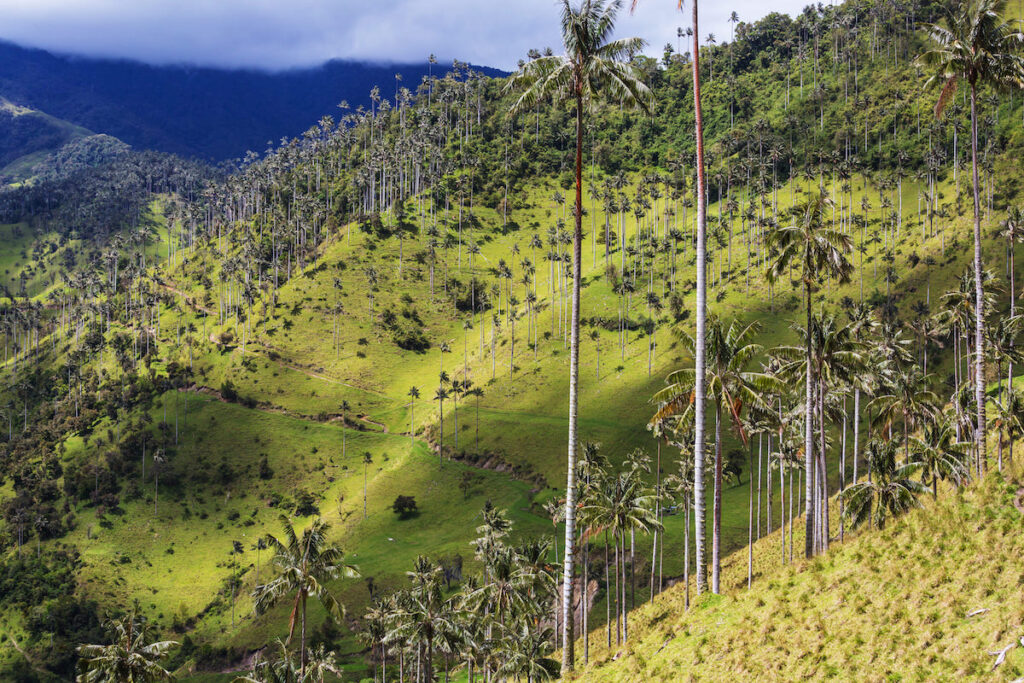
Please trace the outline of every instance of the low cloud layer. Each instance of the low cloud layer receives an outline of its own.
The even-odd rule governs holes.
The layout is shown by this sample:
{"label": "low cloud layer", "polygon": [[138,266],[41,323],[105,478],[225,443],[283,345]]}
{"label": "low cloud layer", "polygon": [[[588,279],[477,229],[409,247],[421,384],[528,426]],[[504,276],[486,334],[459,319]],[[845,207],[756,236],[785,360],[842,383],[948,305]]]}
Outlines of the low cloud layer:
{"label": "low cloud layer", "polygon": [[[0,0],[0,39],[61,53],[132,59],[155,64],[191,64],[230,67],[251,67],[275,70],[315,65],[334,58],[389,62],[423,61],[431,52],[445,63],[453,58],[511,70],[530,48],[559,47],[558,4],[553,0],[381,0],[365,3],[348,0],[117,0]],[[676,44],[676,27],[689,27],[691,13],[677,11],[675,0],[642,0],[633,16],[623,12],[617,35],[639,35],[651,43],[650,54],[660,55],[664,43]],[[739,0],[728,6],[709,3],[701,8],[701,41],[711,32],[721,41],[729,39],[728,16],[735,10],[742,20],[754,20],[766,13],[765,3],[754,0]],[[772,11],[798,12],[806,0],[780,0],[771,7]]]}

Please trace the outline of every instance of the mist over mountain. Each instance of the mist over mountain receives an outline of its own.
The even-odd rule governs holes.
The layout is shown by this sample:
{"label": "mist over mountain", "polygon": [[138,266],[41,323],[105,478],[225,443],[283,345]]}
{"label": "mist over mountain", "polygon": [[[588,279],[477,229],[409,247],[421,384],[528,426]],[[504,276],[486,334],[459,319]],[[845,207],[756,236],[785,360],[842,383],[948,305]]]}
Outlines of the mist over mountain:
{"label": "mist over mountain", "polygon": [[[0,41],[0,97],[96,132],[111,135],[137,148],[148,148],[211,161],[240,157],[248,150],[263,151],[269,142],[277,143],[282,137],[299,135],[324,114],[338,116],[338,104],[345,99],[352,107],[369,104],[369,91],[377,84],[384,96],[394,96],[397,73],[402,75],[402,85],[413,91],[429,72],[445,74],[451,65],[407,64],[374,64],[334,60],[318,67],[275,72],[180,66],[154,66],[132,61],[61,56]],[[501,75],[497,69],[478,68],[487,75]]]}

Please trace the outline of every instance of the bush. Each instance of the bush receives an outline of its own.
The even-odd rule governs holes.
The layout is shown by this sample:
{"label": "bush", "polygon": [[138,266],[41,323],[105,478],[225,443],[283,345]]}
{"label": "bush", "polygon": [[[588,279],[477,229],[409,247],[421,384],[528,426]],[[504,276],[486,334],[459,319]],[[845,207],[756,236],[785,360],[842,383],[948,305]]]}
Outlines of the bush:
{"label": "bush", "polygon": [[268,462],[268,456],[264,454],[259,461],[258,470],[258,475],[261,480],[269,480],[274,476],[274,472]]}
{"label": "bush", "polygon": [[401,349],[419,353],[423,353],[430,349],[431,345],[421,329],[417,327],[408,327],[402,326],[394,330],[393,335],[394,343]]}
{"label": "bush", "polygon": [[296,501],[294,514],[298,516],[309,516],[318,515],[320,511],[317,504],[317,500],[313,494],[305,491],[300,491],[296,493],[295,500]]}
{"label": "bush", "polygon": [[231,380],[229,379],[223,382],[220,388],[220,392],[225,401],[232,402],[236,402],[239,397],[238,393]]}

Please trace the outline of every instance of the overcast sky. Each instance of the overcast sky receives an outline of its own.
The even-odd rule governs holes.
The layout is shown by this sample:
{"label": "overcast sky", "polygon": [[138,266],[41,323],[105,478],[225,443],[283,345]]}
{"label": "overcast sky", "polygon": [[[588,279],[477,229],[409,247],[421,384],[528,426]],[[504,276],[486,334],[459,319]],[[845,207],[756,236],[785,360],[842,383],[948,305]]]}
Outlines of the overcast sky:
{"label": "overcast sky", "polygon": [[[0,39],[62,53],[135,59],[145,62],[278,69],[315,65],[334,58],[392,62],[422,61],[433,52],[444,63],[453,58],[511,70],[530,48],[559,47],[557,0],[169,0],[0,0]],[[651,43],[650,54],[659,55],[666,41],[676,45],[676,27],[689,27],[691,14],[688,1],[685,13],[676,10],[676,0],[642,0],[634,16],[624,13],[618,26],[618,36],[639,35]],[[707,3],[701,6],[701,39],[713,32],[719,41],[729,40],[729,13],[736,10],[741,20],[753,21],[770,10],[797,13],[808,0],[734,0],[728,3]]]}

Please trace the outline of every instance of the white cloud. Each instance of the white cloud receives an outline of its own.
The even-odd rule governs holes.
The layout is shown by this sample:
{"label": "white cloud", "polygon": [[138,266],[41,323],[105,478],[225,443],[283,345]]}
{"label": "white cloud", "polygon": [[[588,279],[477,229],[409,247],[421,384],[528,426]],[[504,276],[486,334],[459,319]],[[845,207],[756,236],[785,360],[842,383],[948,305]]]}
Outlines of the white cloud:
{"label": "white cloud", "polygon": [[[56,52],[133,59],[158,64],[175,63],[278,69],[313,65],[334,58],[380,61],[422,61],[432,52],[445,62],[453,58],[509,69],[531,48],[559,47],[558,21],[559,9],[555,0],[379,0],[370,3],[354,0],[63,0],[0,0],[0,38]],[[677,10],[675,0],[642,0],[634,15],[622,14],[617,35],[638,35],[650,42],[650,54],[659,55],[665,42],[676,43],[676,26],[690,26],[689,1],[684,12]],[[769,10],[759,0],[738,0],[730,7],[708,3],[701,6],[700,36],[714,33],[720,42],[729,38],[728,15],[735,9],[743,20],[757,19]],[[797,12],[807,0],[779,0],[771,10]]]}

